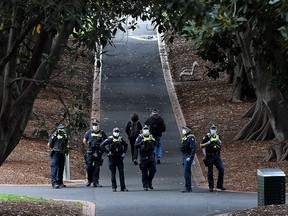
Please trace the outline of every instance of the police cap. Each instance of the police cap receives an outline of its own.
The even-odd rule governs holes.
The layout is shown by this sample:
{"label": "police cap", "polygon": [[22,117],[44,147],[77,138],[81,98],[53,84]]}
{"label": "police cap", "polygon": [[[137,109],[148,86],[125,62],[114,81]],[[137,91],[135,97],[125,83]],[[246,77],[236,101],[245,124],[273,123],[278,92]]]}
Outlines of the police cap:
{"label": "police cap", "polygon": [[181,128],[185,129],[192,130],[192,127],[188,125],[186,125]]}
{"label": "police cap", "polygon": [[92,122],[92,125],[96,126],[100,124],[101,123],[97,120],[95,118]]}
{"label": "police cap", "polygon": [[66,127],[62,124],[59,124],[57,127],[57,129],[64,129]]}
{"label": "police cap", "polygon": [[216,131],[217,127],[213,124],[210,128],[211,129],[215,129]]}
{"label": "police cap", "polygon": [[146,125],[143,127],[143,130],[148,129],[150,128]]}

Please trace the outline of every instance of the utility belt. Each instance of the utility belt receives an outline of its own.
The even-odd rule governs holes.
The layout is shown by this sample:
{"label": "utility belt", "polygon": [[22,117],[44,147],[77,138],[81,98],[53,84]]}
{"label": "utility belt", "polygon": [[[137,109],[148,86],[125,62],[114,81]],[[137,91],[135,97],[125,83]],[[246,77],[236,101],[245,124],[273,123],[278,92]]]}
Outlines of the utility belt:
{"label": "utility belt", "polygon": [[140,157],[140,161],[145,160],[151,159],[155,159],[154,153],[153,155],[144,157]]}
{"label": "utility belt", "polygon": [[214,152],[216,153],[206,153],[206,156],[213,156],[220,155],[220,153],[218,152]]}
{"label": "utility belt", "polygon": [[95,150],[88,150],[87,153],[87,155],[92,156],[96,158],[101,158],[103,153],[102,151],[98,150],[99,151]]}
{"label": "utility belt", "polygon": [[65,152],[58,150],[53,150],[53,148],[50,152],[50,156],[51,158],[54,154],[61,155],[65,155]]}

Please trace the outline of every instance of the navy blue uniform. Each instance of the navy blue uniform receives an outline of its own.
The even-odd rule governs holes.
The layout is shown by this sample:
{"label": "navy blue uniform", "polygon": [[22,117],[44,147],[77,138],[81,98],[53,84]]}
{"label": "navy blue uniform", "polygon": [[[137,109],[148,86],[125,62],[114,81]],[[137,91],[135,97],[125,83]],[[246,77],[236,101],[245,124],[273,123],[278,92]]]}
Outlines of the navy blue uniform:
{"label": "navy blue uniform", "polygon": [[65,163],[65,154],[68,154],[68,137],[65,131],[61,130],[62,131],[57,131],[53,133],[49,139],[48,143],[51,149],[51,155],[50,153],[51,159],[51,179],[52,187],[58,188],[59,186],[64,185],[63,182],[63,175]]}
{"label": "navy blue uniform", "polygon": [[100,171],[100,166],[101,166],[103,162],[102,155],[103,153],[100,147],[100,145],[106,138],[107,140],[107,136],[105,132],[101,130],[95,131],[92,129],[85,133],[84,137],[87,141],[88,147],[87,145],[86,162],[87,168],[86,166],[88,183],[89,184],[93,182],[93,186],[95,186],[99,185]]}
{"label": "navy blue uniform", "polygon": [[221,139],[219,135],[218,134],[212,135],[209,133],[202,139],[202,144],[207,142],[210,141],[210,142],[205,149],[206,160],[205,164],[208,168],[208,174],[207,179],[208,177],[208,183],[210,191],[213,191],[214,185],[213,169],[213,165],[215,165],[218,170],[218,178],[216,187],[219,189],[223,189],[224,171],[224,166],[220,155],[221,149]]}
{"label": "navy blue uniform", "polygon": [[184,135],[183,135],[181,144],[180,145],[180,150],[182,153],[182,157],[184,168],[185,187],[185,189],[187,192],[191,192],[192,191],[191,174],[191,166],[193,162],[196,151],[195,139],[194,135],[189,132]]}
{"label": "navy blue uniform", "polygon": [[112,187],[113,191],[116,191],[117,187],[116,176],[116,167],[118,170],[119,174],[121,191],[122,191],[126,190],[124,174],[124,165],[123,160],[126,154],[127,149],[128,145],[122,137],[120,135],[119,137],[109,136],[107,139],[102,142],[100,146],[102,150],[106,153],[109,159],[108,161],[109,165],[109,169],[111,170],[111,177]]}
{"label": "navy blue uniform", "polygon": [[139,166],[141,171],[142,171],[142,180],[143,188],[148,191],[148,188],[153,189],[152,182],[156,172],[155,148],[155,147],[157,143],[153,136],[153,135],[144,136],[142,134],[137,137],[135,145],[136,151],[139,150],[140,158],[140,162]]}

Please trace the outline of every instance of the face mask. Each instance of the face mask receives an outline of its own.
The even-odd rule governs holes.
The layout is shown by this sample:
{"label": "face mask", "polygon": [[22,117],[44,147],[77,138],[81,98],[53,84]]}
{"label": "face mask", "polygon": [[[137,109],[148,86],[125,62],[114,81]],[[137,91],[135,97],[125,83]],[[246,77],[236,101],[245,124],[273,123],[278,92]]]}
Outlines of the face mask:
{"label": "face mask", "polygon": [[143,135],[149,135],[149,130],[143,130]]}
{"label": "face mask", "polygon": [[96,131],[98,130],[98,126],[92,126],[92,128],[95,132]]}
{"label": "face mask", "polygon": [[119,135],[119,132],[113,132],[113,136],[116,137],[120,136]]}
{"label": "face mask", "polygon": [[210,131],[211,135],[215,135],[216,134],[216,130],[212,130],[212,128]]}
{"label": "face mask", "polygon": [[184,135],[187,133],[185,129],[183,129],[182,132],[183,136]]}

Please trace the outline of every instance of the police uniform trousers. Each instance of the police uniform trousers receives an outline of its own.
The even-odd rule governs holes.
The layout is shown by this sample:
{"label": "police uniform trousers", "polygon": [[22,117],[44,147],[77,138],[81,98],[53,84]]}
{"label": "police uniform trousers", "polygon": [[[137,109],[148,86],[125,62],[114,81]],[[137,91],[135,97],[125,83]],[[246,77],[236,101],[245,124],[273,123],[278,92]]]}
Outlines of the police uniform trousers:
{"label": "police uniform trousers", "polygon": [[151,156],[147,159],[140,159],[140,162],[139,167],[142,172],[142,180],[143,188],[153,187],[152,186],[152,181],[155,175],[156,171],[156,161],[154,156]]}
{"label": "police uniform trousers", "polygon": [[223,186],[224,172],[224,166],[221,158],[219,154],[209,153],[207,153],[206,156],[207,161],[208,165],[208,184],[210,189],[213,188],[214,188],[214,184],[213,169],[214,164],[215,166],[218,170],[218,175],[217,186],[215,187],[220,188],[224,187]]}
{"label": "police uniform trousers", "polygon": [[63,175],[65,163],[65,155],[66,154],[53,151],[51,157],[51,180],[52,186],[59,185],[63,184]]}
{"label": "police uniform trousers", "polygon": [[96,157],[92,154],[94,153],[87,153],[87,176],[88,182],[95,184],[99,183],[100,170],[101,162],[101,156]]}
{"label": "police uniform trousers", "polygon": [[119,175],[120,184],[121,190],[124,190],[126,188],[125,184],[124,171],[124,167],[123,158],[121,157],[114,157],[108,160],[109,168],[111,172],[111,176],[112,188],[115,189],[117,188],[116,175],[116,168],[118,169]]}
{"label": "police uniform trousers", "polygon": [[184,169],[184,173],[185,185],[186,190],[191,191],[192,189],[191,171],[192,162],[193,162],[192,160],[188,161],[185,160],[189,157],[191,156],[189,155],[187,155],[183,154],[182,157]]}

